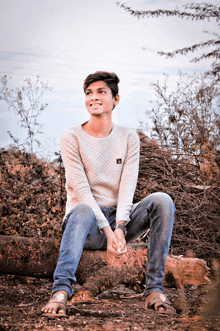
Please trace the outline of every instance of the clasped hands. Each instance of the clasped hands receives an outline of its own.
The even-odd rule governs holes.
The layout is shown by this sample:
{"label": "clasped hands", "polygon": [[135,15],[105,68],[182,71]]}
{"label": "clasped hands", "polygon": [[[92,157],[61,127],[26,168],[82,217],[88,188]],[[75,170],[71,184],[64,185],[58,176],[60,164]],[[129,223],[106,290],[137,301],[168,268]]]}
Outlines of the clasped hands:
{"label": "clasped hands", "polygon": [[113,232],[112,229],[109,227],[104,227],[103,230],[107,239],[107,253],[114,256],[114,257],[119,258],[119,257],[127,252],[126,243],[123,230],[119,228],[116,228]]}

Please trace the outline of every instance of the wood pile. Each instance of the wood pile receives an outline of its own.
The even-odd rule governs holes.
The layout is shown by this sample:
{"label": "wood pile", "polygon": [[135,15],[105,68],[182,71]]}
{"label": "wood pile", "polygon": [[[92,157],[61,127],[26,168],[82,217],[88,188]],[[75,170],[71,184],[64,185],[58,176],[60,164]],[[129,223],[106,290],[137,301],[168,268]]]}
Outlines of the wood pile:
{"label": "wood pile", "polygon": [[[189,255],[207,260],[220,259],[220,175],[214,172],[211,177],[205,176],[197,165],[174,158],[171,153],[160,149],[157,144],[150,142],[141,146],[140,169],[137,188],[135,194],[134,203],[151,193],[160,191],[168,193],[174,201],[176,208],[175,224],[173,234],[170,253],[176,255]],[[57,157],[57,162],[49,163],[39,159],[35,156],[15,149],[4,150],[0,149],[0,212],[1,216],[0,223],[0,234],[33,237],[46,237],[61,238],[61,225],[64,214],[66,195],[64,188],[64,171],[61,158]],[[146,242],[147,236],[140,240]]]}
{"label": "wood pile", "polygon": [[157,144],[150,143],[142,145],[141,149],[139,179],[134,199],[134,202],[139,201],[147,195],[151,193],[162,191],[170,195],[175,203],[176,211],[174,228],[171,245],[171,253],[177,255],[190,255],[210,260],[214,258],[220,259],[220,175],[213,173],[213,177],[208,177],[203,174],[198,166],[185,161],[178,160],[173,157],[171,152],[160,149]]}

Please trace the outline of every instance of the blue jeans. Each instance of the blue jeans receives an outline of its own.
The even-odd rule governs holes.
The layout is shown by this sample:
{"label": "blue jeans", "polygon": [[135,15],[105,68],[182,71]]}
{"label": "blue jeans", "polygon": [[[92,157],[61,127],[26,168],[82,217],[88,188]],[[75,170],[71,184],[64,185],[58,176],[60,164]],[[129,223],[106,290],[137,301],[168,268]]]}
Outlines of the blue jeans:
{"label": "blue jeans", "polygon": [[[171,240],[173,225],[175,208],[172,199],[165,193],[158,192],[148,196],[141,201],[133,205],[130,215],[130,222],[126,225],[127,229],[126,242],[129,243],[136,239],[150,228],[147,269],[146,274],[146,286],[144,294],[146,296],[155,291],[163,292],[163,281],[167,257]],[[73,209],[69,214],[65,222],[63,236],[61,242],[59,257],[54,274],[54,281],[52,294],[59,290],[64,290],[68,292],[69,299],[73,294],[73,289],[71,284],[76,281],[75,275],[81,256],[83,249],[90,250],[103,250],[107,248],[107,241],[104,234],[100,231],[92,208],[84,204],[80,204]],[[114,230],[116,225],[115,220],[116,212],[116,208],[108,207],[101,208],[109,223],[110,227]]]}

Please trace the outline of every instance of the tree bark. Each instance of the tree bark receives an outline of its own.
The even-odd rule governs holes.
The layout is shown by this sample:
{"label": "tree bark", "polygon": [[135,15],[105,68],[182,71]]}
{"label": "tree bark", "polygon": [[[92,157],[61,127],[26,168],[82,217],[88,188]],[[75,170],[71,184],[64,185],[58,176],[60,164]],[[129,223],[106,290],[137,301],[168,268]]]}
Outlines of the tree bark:
{"label": "tree bark", "polygon": [[[146,245],[139,244],[129,245],[127,253],[118,259],[110,256],[104,251],[84,251],[81,258],[76,274],[77,282],[83,286],[79,292],[74,296],[75,301],[86,300],[91,300],[98,294],[109,288],[113,287],[119,284],[125,284],[131,287],[137,291],[142,291],[145,282],[147,258],[147,249]],[[56,239],[19,237],[13,236],[0,236],[0,267],[1,273],[25,275],[25,276],[52,277],[56,265],[59,252],[60,241]],[[168,256],[164,281],[164,286],[170,286],[178,288],[182,288],[186,285],[198,285],[210,283],[207,277],[209,270],[205,261],[201,259],[191,258],[184,258],[176,256]]]}

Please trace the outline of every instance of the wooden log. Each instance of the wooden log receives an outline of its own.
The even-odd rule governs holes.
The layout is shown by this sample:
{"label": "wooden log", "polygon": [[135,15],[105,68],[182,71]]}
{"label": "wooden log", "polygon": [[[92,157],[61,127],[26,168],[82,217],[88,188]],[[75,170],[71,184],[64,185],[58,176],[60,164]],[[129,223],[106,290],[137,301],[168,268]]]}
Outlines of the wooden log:
{"label": "wooden log", "polygon": [[[138,245],[130,245],[126,254],[117,259],[108,255],[105,251],[84,251],[81,258],[76,274],[77,282],[83,285],[80,291],[74,297],[76,301],[92,299],[98,294],[109,288],[113,287],[119,284],[125,284],[130,286],[137,290],[142,290],[145,281],[147,258],[147,249],[146,245],[136,244]],[[56,239],[19,237],[13,236],[0,236],[0,267],[1,273],[14,274],[42,277],[52,277],[56,264],[59,251],[60,242]],[[201,259],[191,258],[184,258],[176,256],[168,256],[164,281],[164,286],[169,286],[181,288],[185,285],[198,285],[210,283],[207,277],[209,270],[205,261]]]}
{"label": "wooden log", "polygon": [[[145,282],[147,258],[147,248],[139,245],[132,245],[128,250],[126,254],[117,259],[109,256],[104,252],[97,251],[95,252],[84,251],[78,270],[79,271],[77,280],[83,284],[79,291],[74,296],[68,304],[72,304],[79,302],[92,301],[94,297],[106,290],[119,284],[124,284],[138,292],[142,292]],[[204,260],[195,258],[184,258],[177,256],[173,256],[169,255],[167,259],[166,267],[163,285],[169,287],[176,287],[177,289],[181,289],[186,285],[192,285],[196,286],[209,283],[210,281],[208,277],[209,269],[206,262]],[[105,264],[99,268],[94,268],[95,264],[92,263],[95,260],[101,259]],[[86,265],[86,274],[84,273]]]}
{"label": "wooden log", "polygon": [[38,238],[30,237],[6,236],[0,236],[0,272],[3,273],[23,275],[28,276],[51,277],[53,274],[55,268],[60,245],[60,241],[55,239]]}

